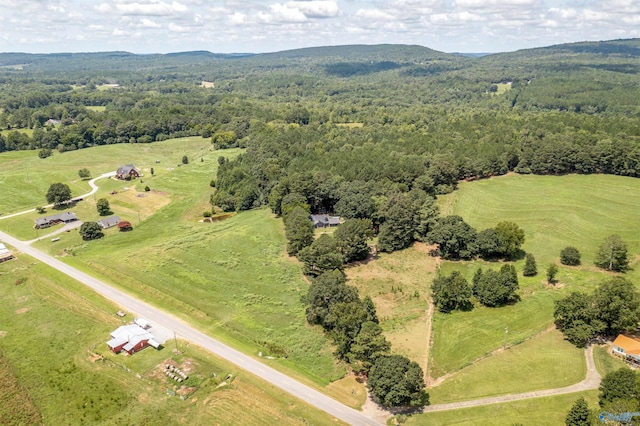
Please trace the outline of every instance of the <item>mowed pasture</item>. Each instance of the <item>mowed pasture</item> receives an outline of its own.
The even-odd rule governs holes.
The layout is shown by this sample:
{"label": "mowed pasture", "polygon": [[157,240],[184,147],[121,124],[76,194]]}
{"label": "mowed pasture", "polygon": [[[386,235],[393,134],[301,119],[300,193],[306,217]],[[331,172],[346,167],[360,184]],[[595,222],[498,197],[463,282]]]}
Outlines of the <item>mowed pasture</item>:
{"label": "mowed pasture", "polygon": [[[553,325],[554,301],[574,291],[593,291],[596,285],[613,275],[593,267],[593,261],[598,247],[606,236],[617,232],[628,244],[632,270],[624,275],[637,285],[640,272],[634,267],[640,253],[640,229],[637,225],[640,214],[640,180],[616,176],[600,175],[539,176],[510,174],[506,176],[461,184],[459,190],[440,199],[443,214],[458,214],[478,230],[494,226],[501,221],[513,221],[524,229],[526,240],[522,250],[535,254],[539,275],[529,278],[521,276],[525,260],[518,260],[515,265],[520,275],[520,302],[495,309],[478,306],[470,312],[455,312],[448,315],[437,313],[434,319],[434,342],[430,357],[430,374],[434,378],[459,370],[502,346],[506,338],[507,345],[512,346],[520,343]],[[495,262],[454,262],[444,261],[440,271],[446,275],[457,269],[470,281],[477,267],[498,269],[501,265]],[[570,244],[582,252],[582,265],[575,267],[560,266],[559,255],[561,250]],[[551,261],[559,265],[558,282],[555,286],[546,284],[545,271]]]}
{"label": "mowed pasture", "polygon": [[404,424],[408,426],[429,425],[451,425],[470,426],[481,425],[510,426],[518,424],[532,426],[563,425],[569,410],[579,397],[584,397],[588,403],[591,409],[598,409],[598,390],[591,391],[517,401],[508,403],[494,404],[470,408],[421,414],[410,417]]}
{"label": "mowed pasture", "polygon": [[[178,353],[174,352],[176,342],[170,341],[160,350],[148,348],[130,357],[112,354],[105,344],[111,331],[123,323],[115,314],[117,307],[68,277],[21,254],[17,259],[0,264],[0,358],[3,396],[0,400],[0,423],[5,424],[79,425],[84,424],[256,424],[260,425],[281,424],[337,424],[334,419],[211,354],[178,340]],[[187,400],[168,395],[167,390],[180,390],[161,373],[166,362],[188,365],[192,369],[188,383],[198,388]]]}

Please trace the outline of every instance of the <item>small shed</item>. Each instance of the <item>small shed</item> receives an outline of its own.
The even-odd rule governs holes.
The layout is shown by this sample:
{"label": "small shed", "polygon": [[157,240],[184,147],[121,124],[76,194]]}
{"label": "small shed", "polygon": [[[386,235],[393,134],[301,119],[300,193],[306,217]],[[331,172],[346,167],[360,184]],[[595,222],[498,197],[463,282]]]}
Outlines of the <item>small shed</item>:
{"label": "small shed", "polygon": [[0,263],[13,259],[14,257],[10,250],[2,243],[0,243]]}

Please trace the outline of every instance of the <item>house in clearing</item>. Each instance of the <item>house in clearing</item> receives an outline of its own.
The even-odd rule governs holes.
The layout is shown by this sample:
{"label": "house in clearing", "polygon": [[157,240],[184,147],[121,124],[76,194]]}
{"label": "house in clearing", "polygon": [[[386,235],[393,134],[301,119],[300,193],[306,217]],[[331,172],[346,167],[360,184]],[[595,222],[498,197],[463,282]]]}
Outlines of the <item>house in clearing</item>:
{"label": "house in clearing", "polygon": [[120,327],[111,333],[112,339],[107,342],[109,349],[113,352],[117,354],[123,351],[131,355],[149,346],[151,346],[158,349],[160,345],[154,338],[154,336],[146,330],[137,324],[128,324]]}
{"label": "house in clearing", "polygon": [[140,177],[140,173],[133,164],[129,164],[121,166],[117,169],[116,176],[117,179],[126,180],[130,180],[134,178]]}
{"label": "house in clearing", "polygon": [[0,263],[7,261],[14,258],[14,257],[10,250],[6,248],[6,246],[2,243],[0,243]]}
{"label": "house in clearing", "polygon": [[35,219],[35,228],[38,229],[46,228],[60,223],[68,223],[79,220],[74,212],[64,212],[54,215]]}
{"label": "house in clearing", "polygon": [[316,215],[310,215],[310,220],[313,222],[314,228],[323,228],[337,226],[340,224],[340,216],[330,216],[326,214],[318,214]]}
{"label": "house in clearing", "polygon": [[636,338],[622,335],[618,335],[618,337],[614,340],[612,350],[613,354],[618,356],[622,358],[626,361],[634,365],[640,364],[640,340]]}
{"label": "house in clearing", "polygon": [[104,219],[102,219],[97,222],[103,229],[107,229],[117,225],[121,220],[120,216],[115,215]]}

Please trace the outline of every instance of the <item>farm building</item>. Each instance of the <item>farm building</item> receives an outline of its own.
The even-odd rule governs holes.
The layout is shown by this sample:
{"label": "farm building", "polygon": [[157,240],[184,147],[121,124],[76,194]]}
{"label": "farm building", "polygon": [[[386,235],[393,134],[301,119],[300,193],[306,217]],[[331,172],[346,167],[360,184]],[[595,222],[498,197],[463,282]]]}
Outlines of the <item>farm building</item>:
{"label": "farm building", "polygon": [[0,243],[0,263],[1,263],[14,258],[14,257],[10,250],[6,248],[6,246],[2,243]]}
{"label": "farm building", "polygon": [[616,355],[623,358],[628,362],[636,365],[640,363],[640,340],[634,337],[630,337],[622,335],[618,335],[618,337],[614,340],[613,345],[612,352]]}
{"label": "farm building", "polygon": [[38,229],[46,228],[60,223],[68,223],[79,220],[74,212],[64,212],[54,215],[35,219],[35,228]]}
{"label": "farm building", "polygon": [[340,216],[330,216],[326,214],[319,214],[317,215],[310,215],[310,218],[313,223],[314,228],[321,228],[337,226],[340,224]]}
{"label": "farm building", "polygon": [[134,178],[140,177],[140,173],[133,164],[129,164],[119,167],[116,173],[116,178],[123,180],[130,180]]}
{"label": "farm building", "polygon": [[128,325],[122,326],[111,333],[112,339],[107,342],[110,350],[115,353],[126,352],[131,355],[149,346],[151,346],[157,349],[160,345],[154,338],[154,336],[146,330],[137,324],[130,324]]}
{"label": "farm building", "polygon": [[121,220],[120,216],[115,215],[104,219],[102,219],[97,222],[103,229],[107,229],[117,225]]}

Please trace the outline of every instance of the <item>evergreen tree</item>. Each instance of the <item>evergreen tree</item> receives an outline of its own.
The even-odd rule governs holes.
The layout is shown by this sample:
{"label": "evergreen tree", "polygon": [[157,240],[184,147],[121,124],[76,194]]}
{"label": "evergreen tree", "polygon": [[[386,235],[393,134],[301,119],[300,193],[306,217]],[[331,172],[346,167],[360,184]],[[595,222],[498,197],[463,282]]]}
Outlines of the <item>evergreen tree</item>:
{"label": "evergreen tree", "polygon": [[590,414],[588,405],[586,401],[583,397],[579,397],[574,404],[567,415],[565,421],[566,426],[590,426],[589,416]]}
{"label": "evergreen tree", "polygon": [[532,253],[527,253],[525,260],[525,264],[523,272],[523,275],[528,277],[537,275],[537,266],[535,258]]}
{"label": "evergreen tree", "polygon": [[309,218],[308,212],[307,212],[300,207],[295,207],[285,218],[285,234],[288,240],[287,251],[290,255],[295,255],[302,249],[312,244],[314,240],[314,231],[313,224]]}

